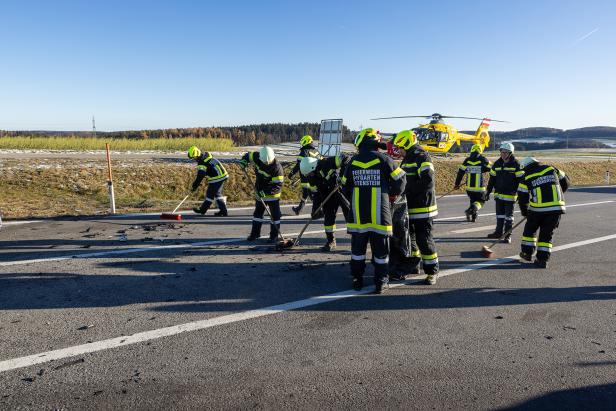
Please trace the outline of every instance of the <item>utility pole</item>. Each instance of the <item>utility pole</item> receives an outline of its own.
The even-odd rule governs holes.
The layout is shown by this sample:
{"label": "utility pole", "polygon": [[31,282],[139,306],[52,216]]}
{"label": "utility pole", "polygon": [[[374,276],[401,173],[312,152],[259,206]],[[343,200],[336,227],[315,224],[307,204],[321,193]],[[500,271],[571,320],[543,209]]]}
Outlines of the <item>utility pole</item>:
{"label": "utility pole", "polygon": [[92,127],[93,137],[96,138],[96,133],[95,118],[96,117],[92,116]]}

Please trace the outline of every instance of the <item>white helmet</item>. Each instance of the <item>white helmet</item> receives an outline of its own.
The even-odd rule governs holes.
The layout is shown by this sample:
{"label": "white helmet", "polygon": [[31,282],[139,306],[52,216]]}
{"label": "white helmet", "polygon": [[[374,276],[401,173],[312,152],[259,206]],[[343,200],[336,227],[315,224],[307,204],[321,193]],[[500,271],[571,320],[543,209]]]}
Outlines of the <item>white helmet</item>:
{"label": "white helmet", "polygon": [[507,143],[502,143],[499,148],[499,150],[506,150],[512,153],[514,153],[514,145],[511,143],[505,142]]}
{"label": "white helmet", "polygon": [[265,164],[271,164],[275,159],[275,154],[273,150],[273,149],[268,146],[262,146],[259,152],[259,159]]}
{"label": "white helmet", "polygon": [[538,161],[536,158],[532,157],[526,157],[520,161],[520,167],[523,169],[533,163],[537,163]]}
{"label": "white helmet", "polygon": [[316,169],[318,163],[318,159],[314,157],[305,157],[301,159],[300,164],[300,170],[301,174],[305,176],[312,172]]}

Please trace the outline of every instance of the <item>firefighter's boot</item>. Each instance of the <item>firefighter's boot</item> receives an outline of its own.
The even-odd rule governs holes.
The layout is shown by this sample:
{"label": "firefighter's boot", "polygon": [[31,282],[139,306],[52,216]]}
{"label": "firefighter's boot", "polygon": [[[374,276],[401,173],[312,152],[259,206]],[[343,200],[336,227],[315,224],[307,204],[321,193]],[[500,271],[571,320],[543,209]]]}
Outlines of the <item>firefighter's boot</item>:
{"label": "firefighter's boot", "polygon": [[295,215],[299,215],[305,205],[306,201],[306,200],[302,198],[297,206],[292,207],[292,211],[293,211]]}
{"label": "firefighter's boot", "polygon": [[280,228],[280,224],[271,224],[271,227],[268,242],[271,243],[276,243],[279,237]]}
{"label": "firefighter's boot", "polygon": [[473,211],[472,211],[471,207],[470,207],[466,209],[465,212],[467,222],[471,222],[472,216]]}
{"label": "firefighter's boot", "polygon": [[224,197],[220,198],[217,198],[216,200],[219,211],[214,214],[214,216],[220,216],[224,217],[228,216],[228,211],[226,206],[226,202]]}
{"label": "firefighter's boot", "polygon": [[336,241],[334,233],[327,232],[326,234],[327,240],[326,244],[321,248],[321,251],[327,252],[331,252],[336,250]]}
{"label": "firefighter's boot", "polygon": [[247,238],[248,241],[252,241],[257,240],[260,236],[261,229],[262,223],[260,222],[253,221],[252,223],[252,227],[250,235]]}

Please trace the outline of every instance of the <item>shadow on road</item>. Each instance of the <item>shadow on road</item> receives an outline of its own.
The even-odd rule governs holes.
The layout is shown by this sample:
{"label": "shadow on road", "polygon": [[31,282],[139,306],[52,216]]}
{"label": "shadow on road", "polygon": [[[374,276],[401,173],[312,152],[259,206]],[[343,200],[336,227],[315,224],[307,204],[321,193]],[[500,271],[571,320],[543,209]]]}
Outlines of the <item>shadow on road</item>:
{"label": "shadow on road", "polygon": [[604,410],[608,410],[612,411],[616,409],[616,384],[603,384],[552,392],[532,399],[511,407],[501,408],[502,411],[551,410],[557,411],[566,410],[591,410],[595,411]]}

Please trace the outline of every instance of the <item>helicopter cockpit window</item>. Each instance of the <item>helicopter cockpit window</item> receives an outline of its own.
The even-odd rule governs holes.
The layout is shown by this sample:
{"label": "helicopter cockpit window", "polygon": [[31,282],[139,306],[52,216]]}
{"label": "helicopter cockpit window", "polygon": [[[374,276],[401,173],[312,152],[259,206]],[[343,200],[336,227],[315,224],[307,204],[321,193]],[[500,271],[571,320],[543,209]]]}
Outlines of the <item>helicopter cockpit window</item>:
{"label": "helicopter cockpit window", "polygon": [[417,138],[419,142],[433,139],[435,138],[433,130],[425,128],[419,128],[414,130],[417,136]]}

